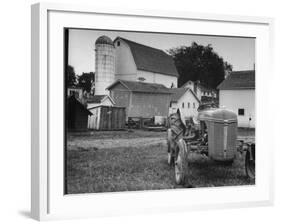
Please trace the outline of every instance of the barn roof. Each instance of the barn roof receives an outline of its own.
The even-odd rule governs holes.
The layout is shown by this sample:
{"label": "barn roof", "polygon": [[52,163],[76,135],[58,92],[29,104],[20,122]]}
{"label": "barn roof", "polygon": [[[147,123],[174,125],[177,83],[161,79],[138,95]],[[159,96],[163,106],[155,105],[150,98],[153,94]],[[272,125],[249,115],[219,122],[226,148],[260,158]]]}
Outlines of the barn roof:
{"label": "barn roof", "polygon": [[115,82],[106,89],[110,90],[114,88],[114,86],[115,86],[119,83],[129,90],[133,92],[153,93],[171,94],[168,88],[161,84],[151,83],[140,82],[134,81],[120,80],[118,80]]}
{"label": "barn roof", "polygon": [[179,76],[172,57],[166,53],[162,50],[154,48],[134,42],[130,40],[124,39],[126,38],[117,37],[114,41],[114,42],[119,39],[120,39],[127,43],[130,48],[136,65],[138,70],[142,70],[152,72],[154,72],[177,77]]}
{"label": "barn roof", "polygon": [[200,102],[200,101],[196,95],[192,90],[188,88],[183,88],[184,87],[180,88],[173,88],[169,89],[170,93],[172,93],[171,101],[177,102],[187,91],[191,92],[191,94],[195,97],[198,102]]}
{"label": "barn roof", "polygon": [[255,70],[250,70],[246,71],[241,71],[231,72],[231,73],[223,82],[219,84],[217,88],[220,90],[224,90],[243,89],[255,89]]}

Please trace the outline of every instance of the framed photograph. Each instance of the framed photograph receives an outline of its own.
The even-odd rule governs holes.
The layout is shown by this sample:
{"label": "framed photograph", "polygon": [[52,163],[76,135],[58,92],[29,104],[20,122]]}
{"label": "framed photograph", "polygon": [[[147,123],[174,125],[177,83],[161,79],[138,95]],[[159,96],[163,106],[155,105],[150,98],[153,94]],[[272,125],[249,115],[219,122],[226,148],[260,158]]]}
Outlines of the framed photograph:
{"label": "framed photograph", "polygon": [[268,18],[191,13],[116,9],[98,9],[94,7],[39,3],[32,6],[32,191],[31,206],[32,217],[39,220],[125,215],[160,212],[173,212],[197,209],[269,205],[273,203],[272,145],[269,133],[262,131],[270,129],[269,93],[271,82],[267,77],[272,74],[273,20]]}

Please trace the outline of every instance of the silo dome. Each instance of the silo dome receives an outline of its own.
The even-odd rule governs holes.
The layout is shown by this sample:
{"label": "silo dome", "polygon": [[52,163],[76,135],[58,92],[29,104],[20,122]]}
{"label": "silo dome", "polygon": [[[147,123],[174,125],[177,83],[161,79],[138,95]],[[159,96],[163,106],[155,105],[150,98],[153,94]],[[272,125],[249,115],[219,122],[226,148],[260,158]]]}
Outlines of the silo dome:
{"label": "silo dome", "polygon": [[96,40],[95,44],[106,44],[114,46],[113,41],[108,37],[104,35],[102,36],[101,36]]}

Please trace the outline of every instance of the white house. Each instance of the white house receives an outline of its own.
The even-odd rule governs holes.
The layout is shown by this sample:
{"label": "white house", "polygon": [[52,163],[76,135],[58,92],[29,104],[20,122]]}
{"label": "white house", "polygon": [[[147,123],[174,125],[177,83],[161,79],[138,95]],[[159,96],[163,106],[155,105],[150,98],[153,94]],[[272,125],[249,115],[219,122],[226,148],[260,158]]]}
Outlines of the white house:
{"label": "white house", "polygon": [[254,69],[249,71],[241,71],[233,72],[217,87],[219,90],[219,106],[221,107],[223,106],[235,112],[238,116],[238,127],[246,127],[255,128],[255,73]]}
{"label": "white house", "polygon": [[116,56],[115,63],[115,80],[140,81],[148,83],[153,83],[162,84],[168,88],[172,86],[176,88],[178,79],[178,73],[176,68],[172,57],[164,52],[164,51],[137,43],[120,37],[118,37],[114,40],[115,52]]}
{"label": "white house", "polygon": [[187,88],[173,88],[169,90],[172,94],[171,98],[171,102],[169,110],[169,114],[174,113],[179,109],[180,109],[181,115],[184,119],[188,119],[191,117],[197,117],[198,113],[197,109],[198,109],[200,102],[199,98],[196,95],[191,89]]}

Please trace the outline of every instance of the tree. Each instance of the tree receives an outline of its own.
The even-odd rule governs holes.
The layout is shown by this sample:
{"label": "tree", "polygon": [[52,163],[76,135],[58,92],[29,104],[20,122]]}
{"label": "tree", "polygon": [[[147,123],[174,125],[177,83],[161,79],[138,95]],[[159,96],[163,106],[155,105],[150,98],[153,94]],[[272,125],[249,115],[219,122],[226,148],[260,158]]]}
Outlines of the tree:
{"label": "tree", "polygon": [[224,80],[225,75],[225,71],[232,71],[232,66],[225,61],[215,52],[210,44],[206,46],[199,45],[194,41],[190,47],[184,46],[179,47],[168,50],[168,52],[173,58],[177,69],[179,74],[178,85],[181,86],[189,80],[196,81],[198,80],[204,85],[211,88],[216,88],[218,84]]}
{"label": "tree", "polygon": [[67,68],[66,72],[67,74],[67,86],[75,86],[76,84],[76,76],[74,68],[72,66],[68,65]]}
{"label": "tree", "polygon": [[82,73],[82,75],[80,76],[78,76],[78,85],[84,89],[82,90],[89,92],[87,93],[91,92],[93,84],[95,81],[95,73],[91,72],[87,73]]}

